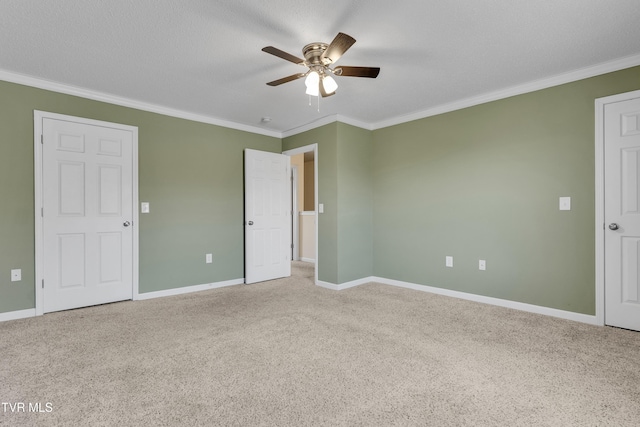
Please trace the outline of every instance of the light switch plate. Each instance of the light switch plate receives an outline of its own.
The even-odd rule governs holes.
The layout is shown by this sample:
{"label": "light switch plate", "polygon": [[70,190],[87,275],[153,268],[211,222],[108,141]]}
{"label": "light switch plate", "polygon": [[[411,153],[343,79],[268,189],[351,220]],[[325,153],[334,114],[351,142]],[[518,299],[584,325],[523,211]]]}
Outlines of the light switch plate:
{"label": "light switch plate", "polygon": [[482,271],[486,270],[486,260],[479,260],[479,270],[483,270]]}
{"label": "light switch plate", "polygon": [[12,269],[11,272],[11,281],[13,282],[17,281],[21,281],[21,269]]}
{"label": "light switch plate", "polygon": [[453,267],[453,256],[446,256],[445,261],[445,266],[448,267]]}
{"label": "light switch plate", "polygon": [[210,254],[206,254],[206,262],[207,264],[212,263],[212,254],[208,253]]}
{"label": "light switch plate", "polygon": [[318,209],[319,213],[324,213],[324,205],[325,204],[321,203],[318,205]]}
{"label": "light switch plate", "polygon": [[571,197],[560,197],[559,200],[559,210],[564,210],[568,211],[571,210]]}
{"label": "light switch plate", "polygon": [[142,202],[141,205],[141,213],[149,213],[150,211],[150,204],[147,202]]}

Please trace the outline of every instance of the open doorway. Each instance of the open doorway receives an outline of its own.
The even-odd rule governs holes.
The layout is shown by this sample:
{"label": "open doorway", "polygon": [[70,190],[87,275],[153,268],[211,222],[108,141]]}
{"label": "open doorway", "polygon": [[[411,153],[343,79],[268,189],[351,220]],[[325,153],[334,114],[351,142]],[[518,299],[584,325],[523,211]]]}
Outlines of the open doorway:
{"label": "open doorway", "polygon": [[317,254],[318,243],[317,198],[317,143],[307,146],[282,153],[291,156],[292,182],[292,240],[291,244],[292,274],[308,278],[311,274],[316,283],[318,259]]}

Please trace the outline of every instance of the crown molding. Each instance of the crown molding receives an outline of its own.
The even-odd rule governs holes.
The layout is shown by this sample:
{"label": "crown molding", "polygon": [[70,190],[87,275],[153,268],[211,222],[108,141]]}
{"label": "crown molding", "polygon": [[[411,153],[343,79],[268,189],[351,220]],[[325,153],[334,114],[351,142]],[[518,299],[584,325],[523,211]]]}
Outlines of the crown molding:
{"label": "crown molding", "polygon": [[640,55],[634,55],[607,62],[542,79],[484,94],[475,97],[471,97],[418,112],[381,121],[371,124],[372,130],[388,127],[469,107],[552,87],[612,72],[640,65]]}
{"label": "crown molding", "polygon": [[296,127],[286,131],[282,132],[282,138],[288,137],[308,131],[334,122],[338,121],[338,115],[328,115],[320,118],[301,126]]}
{"label": "crown molding", "polygon": [[337,121],[367,130],[374,130],[372,124],[341,115],[337,114]]}
{"label": "crown molding", "polygon": [[350,125],[367,130],[373,130],[371,124],[362,121],[338,114],[331,115],[328,115],[301,126],[282,132],[282,138],[288,137],[308,131],[334,122],[338,122]]}
{"label": "crown molding", "polygon": [[329,115],[300,126],[281,132],[262,128],[148,103],[70,85],[63,84],[39,78],[0,69],[0,80],[85,98],[131,108],[238,130],[282,139],[320,127],[337,121],[368,130],[376,130],[494,101],[592,77],[640,65],[640,54],[626,57],[542,79],[441,105],[425,110],[372,123],[362,121],[338,114]]}
{"label": "crown molding", "polygon": [[0,80],[79,97],[135,109],[193,121],[199,122],[272,137],[282,138],[282,133],[278,131],[270,130],[189,112],[118,96],[74,86],[0,69]]}

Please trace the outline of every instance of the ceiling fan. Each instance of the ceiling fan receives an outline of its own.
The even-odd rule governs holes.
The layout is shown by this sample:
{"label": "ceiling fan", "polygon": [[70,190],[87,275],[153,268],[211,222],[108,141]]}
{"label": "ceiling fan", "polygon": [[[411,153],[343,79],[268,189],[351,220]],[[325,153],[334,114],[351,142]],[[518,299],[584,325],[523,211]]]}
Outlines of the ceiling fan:
{"label": "ceiling fan", "polygon": [[319,42],[307,44],[302,50],[305,60],[271,46],[264,47],[262,51],[308,68],[307,72],[295,74],[266,83],[270,86],[277,86],[295,80],[306,77],[305,83],[307,88],[306,93],[312,96],[319,96],[326,97],[334,94],[338,86],[331,75],[350,77],[359,77],[376,78],[380,71],[380,67],[340,66],[334,66],[335,62],[357,41],[353,37],[339,32],[330,44]]}

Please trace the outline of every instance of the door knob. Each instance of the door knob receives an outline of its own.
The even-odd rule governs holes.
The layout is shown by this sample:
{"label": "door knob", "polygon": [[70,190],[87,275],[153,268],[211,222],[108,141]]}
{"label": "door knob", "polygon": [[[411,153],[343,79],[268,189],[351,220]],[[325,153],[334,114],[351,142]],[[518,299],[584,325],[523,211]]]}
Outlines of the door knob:
{"label": "door knob", "polygon": [[128,221],[125,221],[123,224],[124,227],[128,227],[132,224]]}
{"label": "door knob", "polygon": [[252,221],[248,221],[248,225],[250,225],[250,226],[254,224],[254,222]]}
{"label": "door knob", "polygon": [[609,225],[609,229],[612,230],[618,230],[619,228],[618,224],[614,223],[612,223]]}

